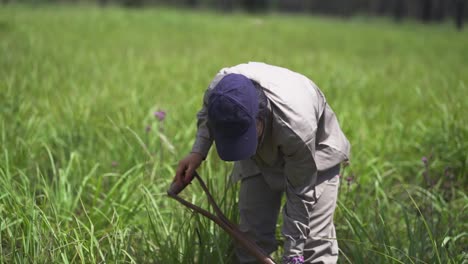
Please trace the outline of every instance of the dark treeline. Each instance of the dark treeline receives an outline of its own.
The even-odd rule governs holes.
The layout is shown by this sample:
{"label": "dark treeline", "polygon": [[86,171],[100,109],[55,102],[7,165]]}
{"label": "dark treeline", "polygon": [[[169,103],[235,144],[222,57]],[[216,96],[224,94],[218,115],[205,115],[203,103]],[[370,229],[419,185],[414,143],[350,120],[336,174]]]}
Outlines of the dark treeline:
{"label": "dark treeline", "polygon": [[140,5],[156,3],[170,5],[186,6],[193,8],[202,7],[217,8],[228,12],[237,9],[242,9],[252,12],[263,12],[268,10],[272,10],[288,12],[296,12],[331,15],[346,17],[356,15],[368,15],[389,16],[393,17],[396,21],[400,21],[407,17],[420,20],[426,23],[433,22],[440,22],[450,18],[455,20],[457,26],[460,30],[463,25],[463,21],[467,14],[467,10],[466,0],[325,0],[223,0],[135,0],[121,0],[126,4],[133,5],[135,4]]}
{"label": "dark treeline", "polygon": [[259,12],[272,11],[306,13],[331,15],[345,17],[360,15],[386,16],[393,17],[397,22],[407,18],[417,19],[425,23],[446,21],[448,19],[453,19],[457,27],[461,30],[464,20],[468,17],[467,4],[468,0],[0,0],[4,3],[13,2],[23,2],[28,1],[36,3],[39,2],[96,2],[103,6],[110,4],[118,4],[127,7],[143,7],[153,5],[166,5],[190,8],[209,8],[218,9],[228,13],[234,10],[244,9],[249,12]]}

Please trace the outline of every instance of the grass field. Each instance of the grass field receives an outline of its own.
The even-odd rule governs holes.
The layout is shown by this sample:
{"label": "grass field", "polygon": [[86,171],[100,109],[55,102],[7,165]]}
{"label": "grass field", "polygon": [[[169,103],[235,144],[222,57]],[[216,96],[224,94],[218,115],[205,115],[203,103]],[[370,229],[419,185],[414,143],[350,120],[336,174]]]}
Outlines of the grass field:
{"label": "grass field", "polygon": [[[256,17],[243,14],[225,15],[205,11],[195,12],[160,9],[132,10],[109,8],[54,6],[1,6],[0,15],[0,263],[231,263],[233,252],[229,237],[213,224],[187,210],[165,195],[178,161],[189,152],[196,130],[195,115],[201,104],[203,92],[213,76],[220,68],[248,61],[261,61],[283,66],[307,75],[319,85],[337,114],[344,130],[352,144],[352,161],[343,173],[339,203],[335,218],[340,248],[340,263],[468,263],[467,163],[468,141],[468,33],[455,31],[452,25],[422,25],[411,22],[397,24],[384,20],[359,17],[348,20],[303,16],[267,15]],[[227,181],[231,165],[221,162],[213,150],[200,171],[230,219],[237,219],[236,185],[228,188]],[[184,197],[206,208],[207,202],[198,186],[194,183],[183,193]],[[166,111],[163,121],[154,116],[154,111]]]}

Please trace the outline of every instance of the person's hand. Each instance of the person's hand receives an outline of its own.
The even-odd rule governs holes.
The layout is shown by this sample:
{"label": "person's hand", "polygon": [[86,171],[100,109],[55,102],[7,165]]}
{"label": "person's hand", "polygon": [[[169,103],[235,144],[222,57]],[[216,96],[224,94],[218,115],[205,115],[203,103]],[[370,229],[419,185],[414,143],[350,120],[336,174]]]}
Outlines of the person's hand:
{"label": "person's hand", "polygon": [[176,182],[182,184],[186,184],[190,182],[192,180],[194,171],[200,166],[203,160],[203,156],[199,153],[192,152],[183,159],[179,161],[178,167],[176,172],[175,181]]}

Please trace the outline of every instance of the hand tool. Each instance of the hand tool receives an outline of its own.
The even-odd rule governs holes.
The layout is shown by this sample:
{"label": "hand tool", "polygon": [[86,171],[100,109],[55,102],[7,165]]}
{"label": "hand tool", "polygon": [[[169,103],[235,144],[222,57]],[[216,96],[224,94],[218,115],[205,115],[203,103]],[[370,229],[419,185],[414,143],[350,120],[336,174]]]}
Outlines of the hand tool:
{"label": "hand tool", "polygon": [[195,173],[190,181],[196,178],[207,196],[209,204],[214,208],[215,215],[202,208],[191,203],[177,195],[191,182],[183,183],[173,182],[167,192],[168,196],[180,202],[181,204],[206,217],[213,221],[224,230],[261,263],[266,264],[275,264],[275,262],[253,241],[243,233],[239,229],[236,225],[230,222],[225,216],[214,200],[206,185],[197,172],[193,172]]}

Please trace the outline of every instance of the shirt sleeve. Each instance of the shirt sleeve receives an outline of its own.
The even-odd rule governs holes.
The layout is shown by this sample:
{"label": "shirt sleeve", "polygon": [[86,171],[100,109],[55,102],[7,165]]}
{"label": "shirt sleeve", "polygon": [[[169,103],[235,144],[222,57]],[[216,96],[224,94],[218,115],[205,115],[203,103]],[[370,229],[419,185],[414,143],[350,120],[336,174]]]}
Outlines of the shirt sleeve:
{"label": "shirt sleeve", "polygon": [[315,201],[315,186],[317,175],[317,167],[314,159],[315,147],[315,133],[309,133],[311,138],[303,139],[290,128],[285,128],[282,137],[280,145],[280,149],[284,156],[285,162],[285,166],[284,170],[286,178],[286,204],[283,213],[284,224],[283,222],[282,234],[285,238],[284,255],[286,257],[302,256],[305,243],[310,231],[309,222]]}
{"label": "shirt sleeve", "polygon": [[197,131],[195,141],[192,147],[191,152],[200,153],[205,159],[208,154],[210,148],[213,142],[213,138],[210,131],[208,124],[207,103],[210,92],[210,88],[204,93],[203,105],[201,109],[197,114]]}
{"label": "shirt sleeve", "polygon": [[218,73],[210,84],[208,88],[205,92],[203,99],[203,104],[201,110],[197,114],[197,132],[194,144],[193,144],[191,152],[199,153],[203,155],[205,159],[211,147],[213,142],[213,138],[208,124],[208,115],[207,111],[208,99],[210,95],[212,90],[217,84],[225,75],[221,73]]}

